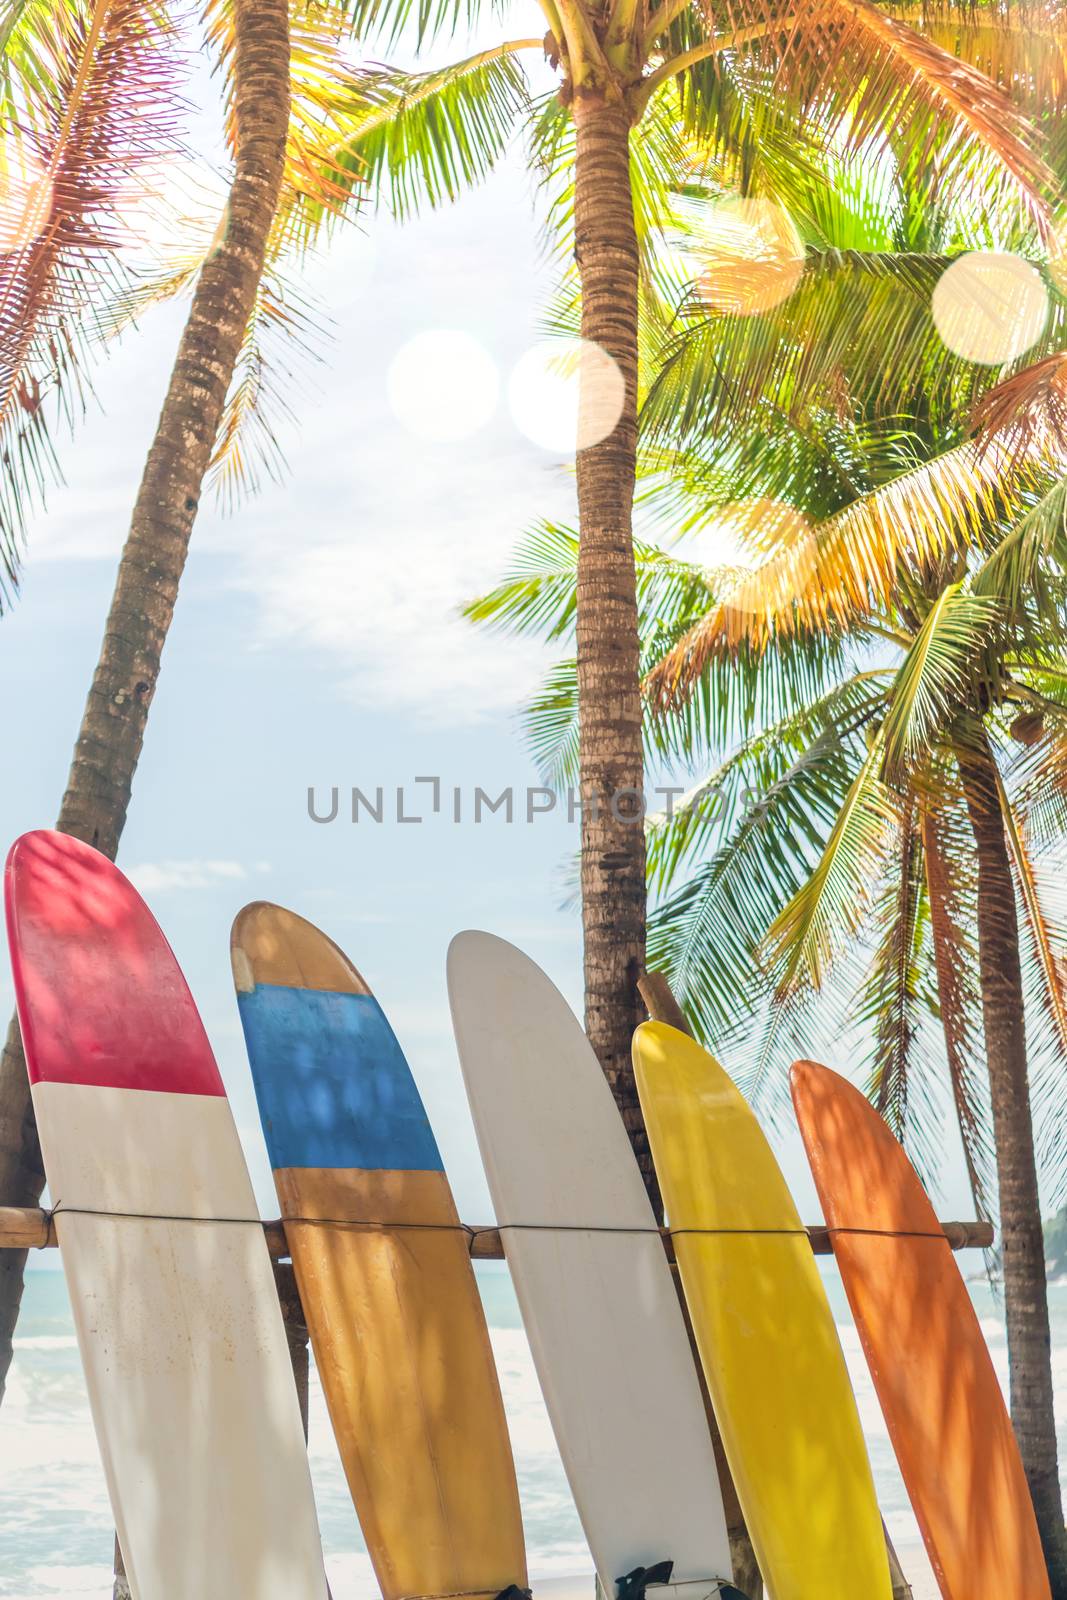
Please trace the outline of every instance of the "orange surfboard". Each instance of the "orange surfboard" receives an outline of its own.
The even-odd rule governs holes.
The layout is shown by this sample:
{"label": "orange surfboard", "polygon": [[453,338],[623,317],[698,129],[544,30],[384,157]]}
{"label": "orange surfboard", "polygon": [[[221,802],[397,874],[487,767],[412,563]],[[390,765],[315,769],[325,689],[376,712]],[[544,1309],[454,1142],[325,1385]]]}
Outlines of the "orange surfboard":
{"label": "orange surfboard", "polygon": [[906,1154],[881,1117],[854,1086],[825,1067],[803,1060],[792,1067],[793,1101],[827,1224],[841,1275],[897,1458],[944,1600],[1050,1600],[1049,1584],[1030,1496],[1007,1410],[975,1310],[932,1206]]}

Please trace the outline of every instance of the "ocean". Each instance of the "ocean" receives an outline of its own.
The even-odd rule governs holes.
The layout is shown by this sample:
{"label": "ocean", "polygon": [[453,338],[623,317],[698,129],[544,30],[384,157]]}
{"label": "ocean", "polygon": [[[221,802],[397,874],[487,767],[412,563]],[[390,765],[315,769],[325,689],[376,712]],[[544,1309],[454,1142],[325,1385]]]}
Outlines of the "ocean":
{"label": "ocean", "polygon": [[[0,1411],[0,1595],[6,1600],[111,1600],[112,1524],[74,1336],[64,1278],[58,1271],[29,1272],[7,1397]],[[561,1593],[569,1587],[556,1580],[587,1577],[591,1565],[549,1426],[510,1281],[504,1267],[489,1263],[477,1269],[498,1366],[518,1470],[532,1580]],[[371,1600],[377,1591],[335,1450],[320,1387],[312,1373],[309,1451],[329,1576],[335,1600]],[[936,1594],[840,1285],[830,1267],[825,1277],[858,1397],[884,1516],[918,1600],[935,1600]],[[1067,1422],[1067,1285],[1051,1289],[1055,1377],[1062,1422]],[[1006,1382],[1006,1351],[1000,1311],[989,1286],[979,1281],[970,1286],[1002,1382]],[[1061,1462],[1067,1463],[1067,1428],[1060,1426]]]}

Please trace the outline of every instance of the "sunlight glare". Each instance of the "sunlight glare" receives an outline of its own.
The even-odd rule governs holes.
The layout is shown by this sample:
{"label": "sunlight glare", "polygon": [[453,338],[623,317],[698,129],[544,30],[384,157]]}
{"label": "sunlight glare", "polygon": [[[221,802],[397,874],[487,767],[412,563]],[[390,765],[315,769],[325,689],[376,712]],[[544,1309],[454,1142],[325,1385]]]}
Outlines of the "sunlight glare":
{"label": "sunlight glare", "polygon": [[389,366],[386,383],[389,405],[398,421],[413,435],[431,442],[456,442],[477,432],[491,420],[497,408],[500,381],[495,363],[480,342],[468,333],[449,330],[430,330],[415,336],[400,348]]}
{"label": "sunlight glare", "polygon": [[767,497],[756,497],[724,505],[699,532],[684,540],[677,553],[718,574],[718,597],[724,611],[736,613],[738,617],[771,619],[788,609],[794,597],[809,590],[815,572],[817,544],[811,522],[801,511],[783,501]]}
{"label": "sunlight glare", "polygon": [[712,310],[727,314],[753,316],[773,309],[794,294],[804,270],[804,246],[789,213],[768,198],[733,198],[708,208],[699,243],[693,247],[702,266],[697,281],[699,295]]}
{"label": "sunlight glare", "polygon": [[1009,363],[1025,353],[1042,336],[1049,316],[1049,296],[1040,274],[1032,264],[1015,255],[997,251],[975,251],[957,258],[941,275],[932,295],[932,313],[939,335],[949,349],[960,358],[983,365],[996,366]]}
{"label": "sunlight glare", "polygon": [[507,397],[514,423],[527,438],[549,452],[569,455],[599,443],[613,432],[622,414],[625,398],[625,378],[614,357],[595,343],[579,339],[543,341],[524,353],[510,375]]}

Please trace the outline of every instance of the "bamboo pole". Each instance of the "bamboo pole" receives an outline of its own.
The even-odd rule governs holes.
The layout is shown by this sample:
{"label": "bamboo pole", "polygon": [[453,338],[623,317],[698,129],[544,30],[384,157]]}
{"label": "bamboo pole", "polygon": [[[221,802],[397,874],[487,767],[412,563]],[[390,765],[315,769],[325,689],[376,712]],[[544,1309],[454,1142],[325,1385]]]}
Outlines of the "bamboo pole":
{"label": "bamboo pole", "polygon": [[[48,1211],[38,1208],[0,1207],[0,1249],[28,1249],[53,1248],[58,1244],[54,1221]],[[952,1250],[986,1249],[992,1246],[994,1239],[993,1226],[986,1222],[968,1221],[943,1221],[940,1225]],[[500,1232],[495,1226],[467,1225],[472,1260],[504,1260],[505,1254]],[[264,1222],[263,1227],[268,1250],[274,1260],[288,1259],[289,1249],[282,1221],[277,1219]],[[808,1225],[807,1231],[813,1254],[832,1255],[830,1231],[823,1225]],[[673,1245],[668,1228],[660,1230],[668,1260],[674,1260]]]}

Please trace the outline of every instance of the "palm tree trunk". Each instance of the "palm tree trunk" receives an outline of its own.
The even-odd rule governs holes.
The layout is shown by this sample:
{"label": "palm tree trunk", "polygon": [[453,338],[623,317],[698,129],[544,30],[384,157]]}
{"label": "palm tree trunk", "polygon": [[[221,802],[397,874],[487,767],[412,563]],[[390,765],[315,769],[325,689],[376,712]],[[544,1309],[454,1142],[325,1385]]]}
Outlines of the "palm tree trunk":
{"label": "palm tree trunk", "polygon": [[[577,579],[577,643],[581,788],[581,860],[586,1030],[619,1106],[657,1214],[661,1204],[636,1091],[631,1059],[631,1036],[645,1014],[636,984],[644,968],[646,899],[640,658],[632,535],[632,511],[636,471],[639,262],[629,164],[630,115],[625,105],[579,89],[572,106],[576,128],[575,211],[576,252],[582,292],[581,336],[612,355],[626,381],[622,417],[608,437],[577,453],[580,542]],[[583,380],[582,415],[595,400]]]}
{"label": "palm tree trunk", "polygon": [[996,770],[985,731],[979,728],[976,740],[956,750],[969,817],[976,843],[978,868],[978,939],[984,1027],[996,1150],[1005,1303],[1010,1367],[1011,1414],[1035,1508],[1055,1600],[1067,1600],[1067,1549],[1058,1470],[1045,1257],[1029,1091],[1019,931],[1014,885],[1005,835]]}
{"label": "palm tree trunk", "polygon": [[[256,295],[283,174],[289,115],[289,42],[287,0],[234,0],[236,154],[224,234],[201,271],[140,488],[56,827],[115,857],[126,817],[132,785],[197,510],[234,367]],[[6,1205],[35,1205],[40,1197],[43,1179],[21,1042],[13,1022],[0,1063],[0,1195]],[[8,1371],[22,1290],[25,1252],[0,1251],[0,1395]]]}

